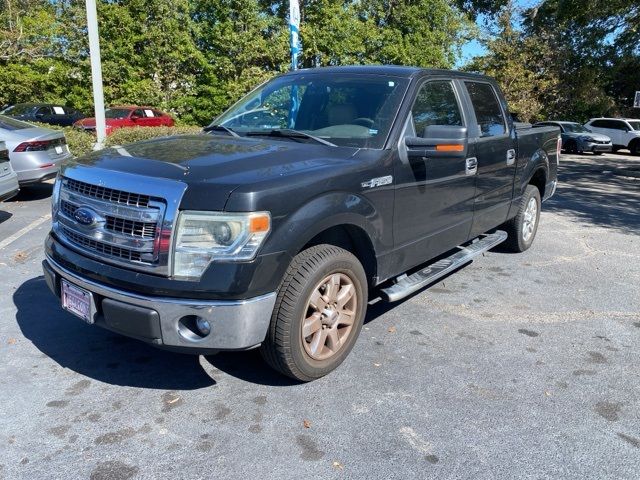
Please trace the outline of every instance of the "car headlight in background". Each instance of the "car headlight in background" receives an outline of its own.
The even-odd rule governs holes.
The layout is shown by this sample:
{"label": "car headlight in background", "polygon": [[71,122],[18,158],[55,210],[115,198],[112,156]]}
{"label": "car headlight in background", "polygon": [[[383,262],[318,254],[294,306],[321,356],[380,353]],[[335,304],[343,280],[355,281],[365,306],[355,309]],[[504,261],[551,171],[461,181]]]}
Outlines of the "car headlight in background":
{"label": "car headlight in background", "polygon": [[173,276],[185,278],[200,277],[212,261],[220,260],[235,261],[250,260],[254,258],[271,228],[271,220],[269,212],[237,213],[184,211],[179,214],[174,245],[173,260]]}

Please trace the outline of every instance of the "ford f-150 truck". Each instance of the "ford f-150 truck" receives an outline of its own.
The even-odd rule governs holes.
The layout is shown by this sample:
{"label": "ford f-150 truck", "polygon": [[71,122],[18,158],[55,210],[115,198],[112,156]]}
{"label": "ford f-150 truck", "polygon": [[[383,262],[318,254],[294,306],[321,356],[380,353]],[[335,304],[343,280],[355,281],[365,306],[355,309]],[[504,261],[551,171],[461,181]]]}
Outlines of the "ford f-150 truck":
{"label": "ford f-150 truck", "polygon": [[266,82],[230,108],[199,135],[169,137],[98,151],[71,162],[60,171],[53,192],[52,229],[45,242],[44,277],[65,308],[85,321],[164,348],[193,353],[259,348],[268,364],[288,376],[307,382],[334,370],[351,351],[363,324],[368,303],[373,296],[390,302],[401,299],[469,262],[473,257],[503,242],[506,248],[520,252],[530,248],[537,230],[542,202],[556,190],[560,132],[556,127],[528,128],[514,124],[497,83],[485,76],[442,70],[389,66],[335,67],[295,71]]}

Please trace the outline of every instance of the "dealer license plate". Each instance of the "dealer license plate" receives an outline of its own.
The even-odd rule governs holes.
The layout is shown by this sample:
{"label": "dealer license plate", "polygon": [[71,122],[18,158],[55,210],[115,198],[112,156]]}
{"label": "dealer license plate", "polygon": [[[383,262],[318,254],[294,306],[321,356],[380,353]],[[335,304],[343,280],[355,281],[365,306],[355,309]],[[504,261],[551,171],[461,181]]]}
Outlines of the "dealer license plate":
{"label": "dealer license plate", "polygon": [[66,310],[77,316],[86,322],[91,324],[94,323],[92,312],[92,296],[91,292],[71,284],[62,278],[61,280],[62,307]]}

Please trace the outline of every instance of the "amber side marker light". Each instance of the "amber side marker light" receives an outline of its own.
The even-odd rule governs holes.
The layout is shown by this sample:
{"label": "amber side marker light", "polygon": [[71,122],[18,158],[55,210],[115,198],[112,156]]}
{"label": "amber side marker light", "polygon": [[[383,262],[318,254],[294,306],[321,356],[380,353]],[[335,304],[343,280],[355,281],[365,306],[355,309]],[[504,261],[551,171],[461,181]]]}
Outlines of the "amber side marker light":
{"label": "amber side marker light", "polygon": [[270,225],[270,217],[267,215],[260,215],[258,216],[254,216],[250,218],[249,229],[249,233],[256,233],[265,232],[269,231]]}
{"label": "amber side marker light", "polygon": [[440,145],[436,145],[436,151],[443,152],[461,152],[464,150],[464,146],[460,144],[442,144]]}

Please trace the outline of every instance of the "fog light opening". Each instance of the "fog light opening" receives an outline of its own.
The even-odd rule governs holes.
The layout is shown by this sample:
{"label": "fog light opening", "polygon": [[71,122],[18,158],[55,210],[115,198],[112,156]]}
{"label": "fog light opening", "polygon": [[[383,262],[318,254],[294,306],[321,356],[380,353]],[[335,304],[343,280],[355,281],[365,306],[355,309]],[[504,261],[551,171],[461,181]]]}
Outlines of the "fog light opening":
{"label": "fog light opening", "polygon": [[211,326],[209,321],[196,315],[188,315],[179,319],[178,324],[178,331],[186,340],[196,341],[207,337],[211,332]]}

